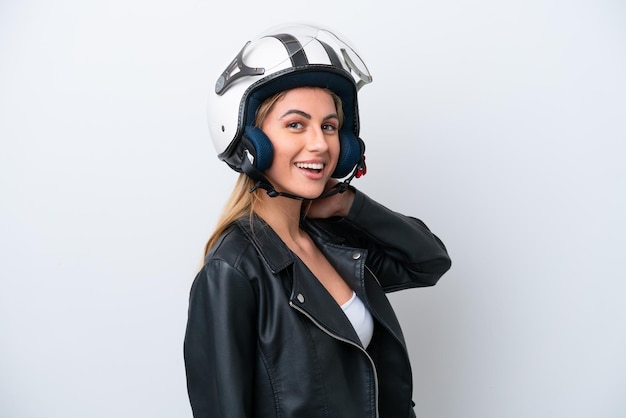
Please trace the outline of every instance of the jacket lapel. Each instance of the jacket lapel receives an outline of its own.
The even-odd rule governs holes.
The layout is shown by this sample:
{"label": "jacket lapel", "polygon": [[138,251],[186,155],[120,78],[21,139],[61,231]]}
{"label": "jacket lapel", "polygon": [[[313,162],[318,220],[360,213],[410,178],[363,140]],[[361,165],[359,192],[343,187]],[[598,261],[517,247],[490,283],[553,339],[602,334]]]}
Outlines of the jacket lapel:
{"label": "jacket lapel", "polygon": [[352,342],[354,344],[361,346],[360,340],[354,329],[341,308],[318,280],[302,262],[296,262],[293,266],[293,283],[292,292],[290,296],[290,304],[295,308],[306,316],[325,332],[336,338]]}
{"label": "jacket lapel", "polygon": [[311,236],[333,266],[349,285],[357,294],[374,317],[406,348],[406,344],[401,328],[394,311],[383,289],[378,283],[376,276],[366,267],[367,250],[332,244],[328,241],[333,235],[324,235],[325,229],[311,228]]}
{"label": "jacket lapel", "polygon": [[[252,243],[272,273],[277,274],[291,265],[292,289],[289,303],[324,330],[336,337],[361,346],[359,337],[341,308],[312,273],[282,241],[274,231],[258,216],[254,215],[251,223],[247,217],[235,221]],[[330,234],[327,230],[315,226],[307,222],[305,226],[318,247],[337,271],[357,294],[375,318],[405,346],[404,340],[400,326],[385,293],[377,283],[377,279],[366,267],[367,250],[343,246],[335,243],[342,238]]]}
{"label": "jacket lapel", "polygon": [[360,345],[360,340],[341,308],[305,265],[284,243],[276,233],[259,217],[254,215],[251,223],[247,217],[236,220],[237,224],[255,247],[258,253],[273,274],[278,274],[284,270],[289,271],[292,279],[292,288],[290,298],[290,304],[328,333],[336,337]]}

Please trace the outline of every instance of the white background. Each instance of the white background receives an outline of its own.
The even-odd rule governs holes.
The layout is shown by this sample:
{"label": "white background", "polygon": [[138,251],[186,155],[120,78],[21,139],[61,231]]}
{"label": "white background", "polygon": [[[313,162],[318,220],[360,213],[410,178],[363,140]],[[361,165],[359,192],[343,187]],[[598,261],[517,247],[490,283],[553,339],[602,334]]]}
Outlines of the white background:
{"label": "white background", "polygon": [[626,322],[624,256],[626,245],[626,7],[622,1],[410,1],[222,2],[194,0],[0,1],[0,416],[8,418],[189,417],[182,354],[188,292],[207,238],[236,176],[215,157],[206,126],[205,103],[218,75],[248,39],[267,27],[292,20],[320,22],[337,29],[355,44],[375,77],[361,92],[362,137],[367,143],[368,176],[353,183],[386,206],[421,218],[447,243],[454,265],[437,286],[392,295],[410,347],[414,370],[416,411],[422,418],[623,418],[626,414]]}

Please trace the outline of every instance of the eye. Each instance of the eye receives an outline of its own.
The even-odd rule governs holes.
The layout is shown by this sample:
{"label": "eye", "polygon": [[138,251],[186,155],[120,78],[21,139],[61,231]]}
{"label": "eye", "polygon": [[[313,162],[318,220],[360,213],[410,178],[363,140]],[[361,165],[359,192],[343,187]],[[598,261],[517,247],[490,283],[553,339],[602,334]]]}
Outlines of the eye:
{"label": "eye", "polygon": [[322,124],[322,129],[327,132],[332,133],[336,131],[337,131],[337,126],[333,124],[324,124],[323,126]]}
{"label": "eye", "polygon": [[301,122],[295,121],[287,124],[287,127],[293,129],[300,129],[304,126],[303,125]]}

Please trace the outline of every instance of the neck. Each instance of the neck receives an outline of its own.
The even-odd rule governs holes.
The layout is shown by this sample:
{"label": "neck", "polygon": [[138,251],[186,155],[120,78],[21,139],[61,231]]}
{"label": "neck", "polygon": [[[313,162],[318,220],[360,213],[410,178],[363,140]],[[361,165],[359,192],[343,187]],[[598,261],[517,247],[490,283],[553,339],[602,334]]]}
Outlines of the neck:
{"label": "neck", "polygon": [[255,211],[279,236],[284,242],[297,242],[303,233],[300,227],[301,212],[303,201],[280,196],[272,198],[263,193],[259,201],[255,207]]}

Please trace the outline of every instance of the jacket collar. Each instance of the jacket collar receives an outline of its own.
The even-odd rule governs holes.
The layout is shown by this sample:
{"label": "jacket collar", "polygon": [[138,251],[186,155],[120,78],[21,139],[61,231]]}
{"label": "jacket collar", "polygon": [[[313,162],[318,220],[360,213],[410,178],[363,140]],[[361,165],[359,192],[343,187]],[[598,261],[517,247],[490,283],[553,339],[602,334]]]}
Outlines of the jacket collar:
{"label": "jacket collar", "polygon": [[296,261],[296,257],[288,248],[271,227],[261,218],[254,213],[251,218],[245,217],[240,218],[235,222],[254,246],[259,254],[263,259],[273,273],[277,273],[284,269]]}
{"label": "jacket collar", "polygon": [[[251,218],[247,217],[242,217],[236,220],[235,222],[254,246],[273,273],[279,272],[294,263],[297,258],[293,253],[284,243],[271,227],[261,218],[254,213]],[[312,238],[319,247],[321,243],[339,243],[343,241],[343,238],[332,234],[327,228],[320,227],[317,222],[305,219],[302,226],[310,233]],[[347,272],[339,272],[342,274]]]}

